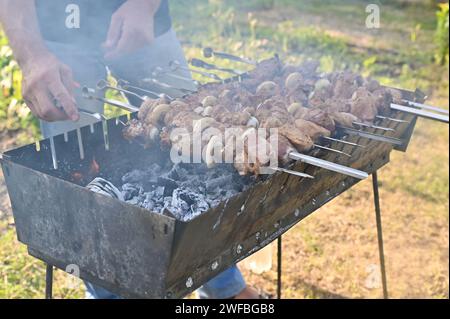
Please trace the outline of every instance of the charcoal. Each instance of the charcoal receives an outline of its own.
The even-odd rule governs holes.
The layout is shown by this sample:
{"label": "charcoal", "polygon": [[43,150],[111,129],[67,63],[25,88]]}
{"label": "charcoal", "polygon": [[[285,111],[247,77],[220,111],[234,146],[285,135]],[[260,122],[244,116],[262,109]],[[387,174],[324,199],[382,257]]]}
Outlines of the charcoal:
{"label": "charcoal", "polygon": [[226,176],[219,176],[215,178],[211,179],[206,182],[206,188],[208,191],[214,189],[221,187],[228,187],[233,181],[233,176],[229,175],[224,175]]}
{"label": "charcoal", "polygon": [[140,186],[128,183],[122,186],[122,191],[124,200],[127,201],[128,201],[135,197],[139,195],[141,191],[141,187]]}
{"label": "charcoal", "polygon": [[178,183],[174,180],[170,178],[161,176],[161,177],[158,178],[158,184],[164,187],[164,195],[166,196],[170,196],[177,187],[178,189]]}
{"label": "charcoal", "polygon": [[154,164],[148,166],[143,169],[134,169],[123,176],[122,195],[126,202],[143,208],[155,213],[159,213],[183,221],[189,221],[242,191],[254,182],[254,178],[242,177],[235,171],[232,165],[226,164],[220,165],[210,170],[203,164],[178,164],[174,165],[168,161],[164,167]]}
{"label": "charcoal", "polygon": [[167,187],[162,186],[158,186],[154,192],[154,196],[160,197],[164,197],[165,194],[167,197],[166,188]]}

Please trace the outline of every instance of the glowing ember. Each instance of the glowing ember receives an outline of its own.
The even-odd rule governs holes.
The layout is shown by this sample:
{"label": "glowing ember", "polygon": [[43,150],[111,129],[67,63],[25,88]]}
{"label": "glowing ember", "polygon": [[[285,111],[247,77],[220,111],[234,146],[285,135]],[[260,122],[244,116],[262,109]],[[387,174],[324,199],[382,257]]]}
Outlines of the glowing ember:
{"label": "glowing ember", "polygon": [[100,166],[95,159],[96,158],[94,158],[91,164],[89,172],[89,175],[94,176],[98,175],[100,171]]}

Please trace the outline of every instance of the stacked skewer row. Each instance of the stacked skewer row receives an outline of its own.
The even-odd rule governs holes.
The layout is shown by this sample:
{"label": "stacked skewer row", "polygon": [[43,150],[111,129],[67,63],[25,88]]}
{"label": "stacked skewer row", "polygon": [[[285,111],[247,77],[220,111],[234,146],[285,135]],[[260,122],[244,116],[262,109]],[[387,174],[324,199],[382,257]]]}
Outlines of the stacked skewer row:
{"label": "stacked skewer row", "polygon": [[[314,178],[310,175],[286,169],[292,161],[300,161],[360,179],[368,178],[367,173],[334,163],[325,161],[310,155],[310,150],[317,149],[347,157],[352,155],[329,147],[329,143],[340,143],[358,147],[364,147],[337,137],[343,134],[357,134],[364,133],[364,137],[386,143],[398,144],[397,139],[371,132],[375,130],[395,133],[395,129],[374,125],[376,121],[403,123],[405,121],[388,117],[392,110],[411,114],[448,123],[448,111],[434,107],[403,100],[401,91],[383,87],[375,80],[367,79],[350,72],[338,72],[322,75],[317,74],[318,63],[308,62],[299,66],[283,65],[277,57],[259,62],[205,49],[204,56],[221,58],[252,65],[253,69],[248,73],[222,68],[195,58],[191,63],[197,69],[190,70],[215,81],[201,86],[195,91],[180,87],[176,88],[159,80],[160,75],[171,76],[186,82],[192,81],[175,73],[184,67],[175,60],[166,69],[156,68],[151,79],[143,79],[146,83],[179,91],[178,98],[150,91],[120,80],[117,87],[109,85],[106,81],[100,81],[96,89],[84,88],[83,93],[85,98],[96,99],[131,112],[138,112],[138,117],[125,125],[124,138],[138,142],[150,149],[182,148],[179,137],[174,139],[171,133],[180,127],[190,132],[203,132],[213,127],[221,135],[209,135],[201,141],[201,149],[206,151],[206,163],[210,168],[216,164],[219,149],[221,159],[226,162],[225,156],[232,154],[234,166],[241,175],[252,174],[258,176],[263,168],[291,174],[306,178]],[[95,92],[112,89],[137,98],[143,103],[139,108],[123,102],[108,100],[98,96]],[[230,128],[241,129],[244,143],[237,143],[234,136],[227,138],[225,131]],[[276,129],[278,133],[276,137],[263,134],[259,128]],[[212,71],[226,72],[233,76],[233,80],[224,80]],[[275,155],[282,166],[270,166],[270,160]],[[256,146],[246,142],[249,135],[256,136]],[[266,152],[259,152],[260,147]]]}

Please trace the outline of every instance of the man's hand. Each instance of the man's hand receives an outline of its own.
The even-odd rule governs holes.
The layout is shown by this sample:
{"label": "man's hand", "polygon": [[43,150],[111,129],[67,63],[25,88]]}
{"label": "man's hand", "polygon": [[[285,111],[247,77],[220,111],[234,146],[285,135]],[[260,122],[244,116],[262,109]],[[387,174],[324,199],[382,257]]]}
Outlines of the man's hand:
{"label": "man's hand", "polygon": [[71,69],[63,64],[53,55],[47,49],[40,33],[36,10],[35,1],[23,0],[0,0],[0,20],[8,36],[16,58],[23,71],[23,77],[22,94],[33,114],[42,119],[48,121],[71,120],[79,120],[78,112],[72,90],[78,85],[73,81]]}
{"label": "man's hand", "polygon": [[128,0],[113,14],[106,42],[103,45],[105,52],[105,59],[115,59],[127,54],[132,53],[150,43],[154,40],[154,16],[160,6],[161,0]]}
{"label": "man's hand", "polygon": [[44,120],[49,122],[67,120],[77,121],[79,117],[78,111],[73,93],[73,91],[78,85],[73,79],[72,72],[70,68],[61,62],[51,54],[44,54],[27,62],[26,66],[23,67],[23,77],[22,94],[28,106],[34,115]]}

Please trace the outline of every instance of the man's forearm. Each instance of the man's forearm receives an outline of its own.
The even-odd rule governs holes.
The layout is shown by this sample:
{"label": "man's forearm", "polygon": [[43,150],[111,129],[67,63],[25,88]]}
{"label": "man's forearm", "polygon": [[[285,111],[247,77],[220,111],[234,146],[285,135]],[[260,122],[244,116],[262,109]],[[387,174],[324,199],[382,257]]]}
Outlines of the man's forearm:
{"label": "man's forearm", "polygon": [[30,63],[33,57],[49,53],[45,45],[41,35],[37,17],[35,2],[34,0],[0,0],[0,20],[7,35],[16,58],[21,67],[26,67],[28,63]]}

